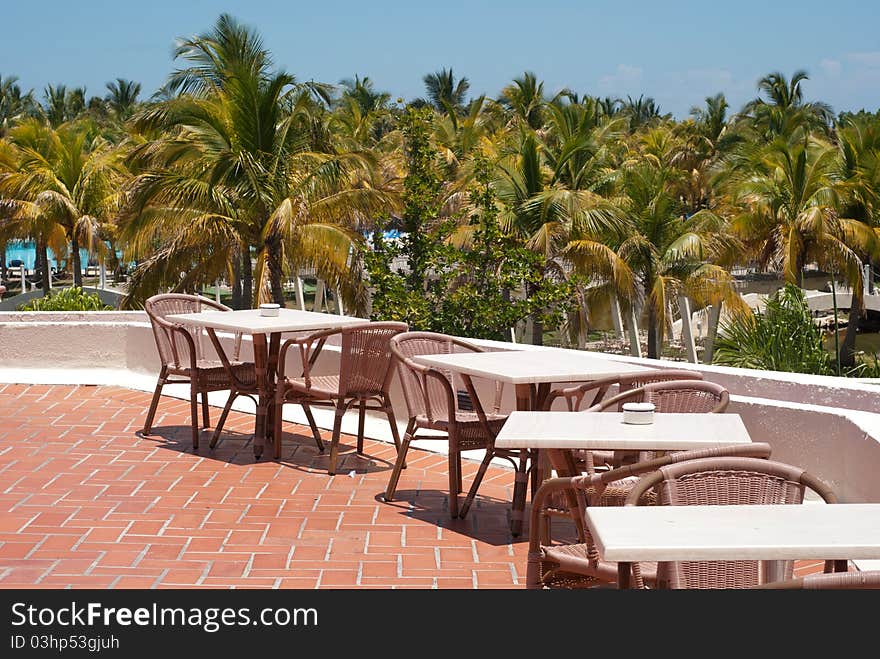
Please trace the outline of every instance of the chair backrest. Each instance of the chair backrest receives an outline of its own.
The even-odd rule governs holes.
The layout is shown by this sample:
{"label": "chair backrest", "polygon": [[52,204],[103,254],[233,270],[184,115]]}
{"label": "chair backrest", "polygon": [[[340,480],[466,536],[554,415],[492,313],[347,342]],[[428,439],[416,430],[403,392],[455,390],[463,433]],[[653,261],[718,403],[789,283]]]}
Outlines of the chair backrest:
{"label": "chair backrest", "polygon": [[[453,404],[457,406],[458,402],[457,392],[463,388],[459,376],[451,371],[442,369],[431,369],[442,374],[445,378],[446,382],[425,375],[427,368],[412,361],[415,356],[431,354],[450,354],[470,352],[483,352],[487,349],[469,343],[448,335],[430,332],[405,332],[392,338],[390,344],[391,350],[397,360],[398,371],[410,419],[425,416],[429,421],[454,419],[455,409],[449,409],[449,398],[453,398]],[[496,385],[496,407],[500,401],[500,385]]]}
{"label": "chair backrest", "polygon": [[700,380],[677,380],[675,381],[647,384],[643,387],[644,395],[644,401],[653,403],[657,411],[665,413],[720,413],[725,411],[729,403],[729,392],[722,386],[716,383]]}
{"label": "chair backrest", "polygon": [[656,381],[637,388],[624,391],[590,408],[590,412],[610,410],[620,411],[625,402],[653,402],[657,412],[689,412],[693,413],[725,411],[729,403],[729,392],[721,385],[703,380],[676,379],[667,381]]}
{"label": "chair backrest", "polygon": [[387,394],[392,373],[393,356],[390,347],[391,338],[407,331],[408,327],[404,322],[375,322],[341,329],[341,356],[339,390],[340,395]]}
{"label": "chair backrest", "polygon": [[[828,503],[836,503],[837,498],[827,484],[798,467],[775,461],[743,457],[725,457],[682,461],[664,466],[642,478],[628,495],[625,505],[638,505],[641,497],[651,488],[657,493],[657,505],[740,505],[803,504],[805,489],[810,488]],[[680,561],[659,563],[657,571],[658,586],[671,588],[751,588],[762,584],[764,572],[762,561]],[[791,578],[792,561],[784,561],[783,578]]]}
{"label": "chair backrest", "polygon": [[[144,308],[150,319],[161,362],[164,366],[174,369],[190,368],[192,357],[184,337],[173,329],[174,325],[164,319],[168,316],[174,314],[194,313],[210,310],[231,311],[229,307],[200,296],[184,294],[159,294],[145,300]],[[182,327],[192,338],[196,352],[195,361],[205,358],[202,343],[203,332],[196,327]]]}

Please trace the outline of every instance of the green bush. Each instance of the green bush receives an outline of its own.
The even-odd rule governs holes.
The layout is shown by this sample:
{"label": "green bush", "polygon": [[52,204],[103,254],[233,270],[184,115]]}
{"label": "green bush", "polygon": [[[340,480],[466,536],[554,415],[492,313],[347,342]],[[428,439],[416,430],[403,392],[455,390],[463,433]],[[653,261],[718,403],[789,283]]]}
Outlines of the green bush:
{"label": "green bush", "polygon": [[814,323],[808,306],[801,290],[793,285],[787,285],[767,300],[765,311],[749,315],[739,315],[733,317],[720,326],[713,356],[713,364],[765,370],[831,375],[836,374],[832,356],[824,349],[821,330]]}
{"label": "green bush", "polygon": [[76,287],[61,289],[55,289],[46,296],[35,299],[19,307],[19,311],[91,311],[114,310],[111,306],[103,304],[98,294],[85,292],[82,288]]}

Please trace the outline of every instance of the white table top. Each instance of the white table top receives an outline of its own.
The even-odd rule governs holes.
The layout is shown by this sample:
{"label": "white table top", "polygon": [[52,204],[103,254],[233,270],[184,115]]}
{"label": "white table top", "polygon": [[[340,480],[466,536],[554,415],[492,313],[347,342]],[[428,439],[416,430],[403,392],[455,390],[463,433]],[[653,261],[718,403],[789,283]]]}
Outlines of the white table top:
{"label": "white table top", "polygon": [[228,311],[210,311],[195,313],[169,315],[165,318],[170,322],[252,334],[269,334],[273,333],[330,329],[368,323],[368,320],[354,317],[281,308],[277,317],[261,317],[259,309],[252,309]]}
{"label": "white table top", "polygon": [[501,448],[566,449],[685,450],[705,448],[726,444],[749,443],[751,439],[739,415],[730,413],[711,414],[707,413],[655,413],[653,424],[639,425],[623,423],[623,412],[514,411],[510,415],[496,438],[495,446]]}
{"label": "white table top", "polygon": [[572,350],[542,350],[518,351],[503,351],[424,355],[413,357],[414,361],[420,364],[454,371],[476,377],[482,377],[513,384],[532,384],[539,383],[588,381],[616,375],[651,371],[648,367],[611,360]]}
{"label": "white table top", "polygon": [[880,504],[832,504],[807,503],[799,505],[676,506],[587,507],[585,520],[604,560],[628,562],[678,560],[876,559],[880,557]]}

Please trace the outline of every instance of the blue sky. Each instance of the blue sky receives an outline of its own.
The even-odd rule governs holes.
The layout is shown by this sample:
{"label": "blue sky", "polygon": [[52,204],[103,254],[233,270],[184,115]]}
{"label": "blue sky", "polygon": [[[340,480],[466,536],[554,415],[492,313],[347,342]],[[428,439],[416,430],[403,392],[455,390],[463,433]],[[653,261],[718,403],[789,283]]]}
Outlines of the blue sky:
{"label": "blue sky", "polygon": [[86,86],[88,95],[104,95],[104,83],[119,76],[140,81],[148,94],[158,88],[175,65],[170,56],[175,39],[208,30],[222,11],[258,29],[278,65],[299,78],[335,83],[356,74],[369,76],[378,87],[408,100],[423,94],[422,76],[448,66],[470,79],[472,92],[495,96],[512,78],[529,69],[545,81],[545,90],[552,93],[566,86],[580,93],[617,96],[645,94],[656,99],[662,109],[681,117],[708,95],[724,92],[735,110],[756,94],[755,83],[764,74],[778,70],[788,76],[799,67],[808,71],[807,98],[828,101],[836,111],[880,107],[880,2],[841,0],[835,2],[763,0],[728,2],[669,0],[662,2],[489,1],[391,2],[386,0],[303,2],[292,0],[197,0],[35,1],[2,3],[4,33],[0,43],[0,76],[17,75],[23,87],[42,90],[47,83]]}

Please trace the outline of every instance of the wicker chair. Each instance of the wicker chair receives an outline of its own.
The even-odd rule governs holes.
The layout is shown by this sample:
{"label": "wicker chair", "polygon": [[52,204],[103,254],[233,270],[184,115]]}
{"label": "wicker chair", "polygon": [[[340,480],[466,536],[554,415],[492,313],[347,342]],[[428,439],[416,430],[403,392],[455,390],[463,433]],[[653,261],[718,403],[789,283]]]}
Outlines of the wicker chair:
{"label": "wicker chair", "polygon": [[611,388],[617,387],[616,393],[623,393],[656,382],[666,382],[676,380],[702,380],[704,376],[700,372],[681,369],[667,369],[663,368],[637,373],[617,375],[588,382],[574,387],[552,390],[546,400],[545,409],[550,410],[556,399],[564,399],[568,411],[580,411],[585,406],[584,401],[588,393],[594,393],[585,407],[589,408],[602,402]]}
{"label": "wicker chair", "polygon": [[[720,413],[725,411],[729,402],[729,392],[718,384],[701,380],[654,381],[634,389],[626,390],[588,409],[588,413],[617,410],[626,402],[653,402],[658,413],[679,412],[704,413]],[[593,475],[598,468],[613,468],[628,464],[645,462],[657,456],[652,452],[616,451],[603,452],[581,450],[572,452],[576,470]],[[609,483],[599,491],[589,493],[589,504],[595,506],[610,506],[623,505],[637,478],[621,478]],[[551,501],[546,514],[567,517],[570,511],[565,497],[557,494]],[[653,492],[647,492],[644,503],[651,503],[654,496]],[[549,542],[549,535],[544,539]]]}
{"label": "wicker chair", "polygon": [[211,441],[211,448],[215,445],[234,399],[239,395],[250,395],[256,393],[256,376],[253,362],[239,361],[241,334],[235,334],[233,353],[228,360],[228,369],[220,359],[207,358],[203,345],[205,337],[201,329],[183,326],[168,322],[165,317],[172,314],[193,313],[209,310],[231,311],[229,307],[200,296],[181,294],[159,294],[146,300],[144,307],[151,323],[161,363],[161,369],[143,430],[144,435],[150,434],[163,387],[167,384],[190,383],[190,394],[193,450],[199,448],[198,396],[201,395],[202,417],[203,427],[208,427],[210,423],[207,392],[230,389],[230,394]]}
{"label": "wicker chair", "polygon": [[880,570],[872,570],[870,571],[861,571],[815,574],[788,580],[771,582],[757,587],[761,589],[837,590],[842,589],[880,589]]}
{"label": "wicker chair", "polygon": [[[583,526],[583,509],[591,499],[596,499],[602,491],[622,480],[649,473],[667,465],[683,464],[706,458],[725,458],[731,456],[745,456],[759,461],[770,457],[771,447],[765,443],[749,443],[722,446],[670,454],[644,462],[626,465],[611,470],[571,477],[549,479],[543,483],[533,499],[529,532],[529,549],[527,569],[527,588],[584,588],[617,581],[617,563],[600,560],[598,551],[588,530]],[[546,525],[550,522],[549,514],[559,514],[555,502],[564,496],[568,498],[567,512],[574,521],[579,538],[574,542],[552,544],[547,538]],[[641,583],[654,583],[655,571],[648,565],[641,565],[639,572]]]}
{"label": "wicker chair", "polygon": [[[528,451],[495,449],[494,440],[508,416],[499,413],[503,386],[496,382],[494,403],[491,411],[485,412],[476,393],[454,373],[417,364],[412,358],[417,355],[471,352],[485,352],[483,348],[446,335],[427,332],[409,332],[392,338],[391,349],[398,361],[398,370],[409,415],[409,421],[397,460],[385,493],[385,501],[393,500],[408,448],[414,439],[448,441],[449,487],[449,511],[451,517],[465,517],[492,458],[501,457],[510,460],[516,470],[514,492],[514,519],[522,515],[525,503]],[[460,510],[458,496],[462,489],[461,452],[479,449],[486,450],[485,455]],[[417,434],[419,429],[443,432],[441,437],[435,433],[421,436]]]}
{"label": "wicker chair", "polygon": [[[828,485],[814,476],[795,466],[773,461],[742,457],[717,457],[689,461],[666,465],[642,478],[632,490],[624,505],[641,505],[643,494],[654,489],[657,494],[657,505],[732,505],[803,504],[806,488],[811,489],[827,503],[837,503],[837,498]],[[762,583],[766,561],[693,561],[659,562],[656,569],[656,584],[658,588],[683,589],[738,588],[754,588]],[[791,579],[794,561],[782,561],[782,580]],[[633,565],[636,586],[645,586],[638,574],[638,565]],[[826,561],[825,572],[833,571],[833,561]]]}
{"label": "wicker chair", "polygon": [[[407,324],[394,322],[377,322],[339,329],[325,330],[302,337],[287,340],[281,347],[278,360],[278,379],[274,409],[276,455],[280,454],[282,408],[285,403],[296,403],[302,405],[307,414],[318,448],[323,451],[323,445],[308,408],[313,405],[335,407],[335,415],[328,469],[330,475],[336,474],[342,418],[346,411],[357,402],[359,409],[359,421],[357,441],[357,454],[363,454],[365,412],[369,409],[382,411],[387,416],[396,448],[400,450],[400,439],[389,395],[390,382],[393,372],[389,340],[407,329]],[[341,337],[340,371],[338,375],[311,375],[311,363],[314,353],[325,340],[335,334]],[[286,353],[293,345],[299,349],[303,371],[301,377],[292,378],[285,376]]]}

